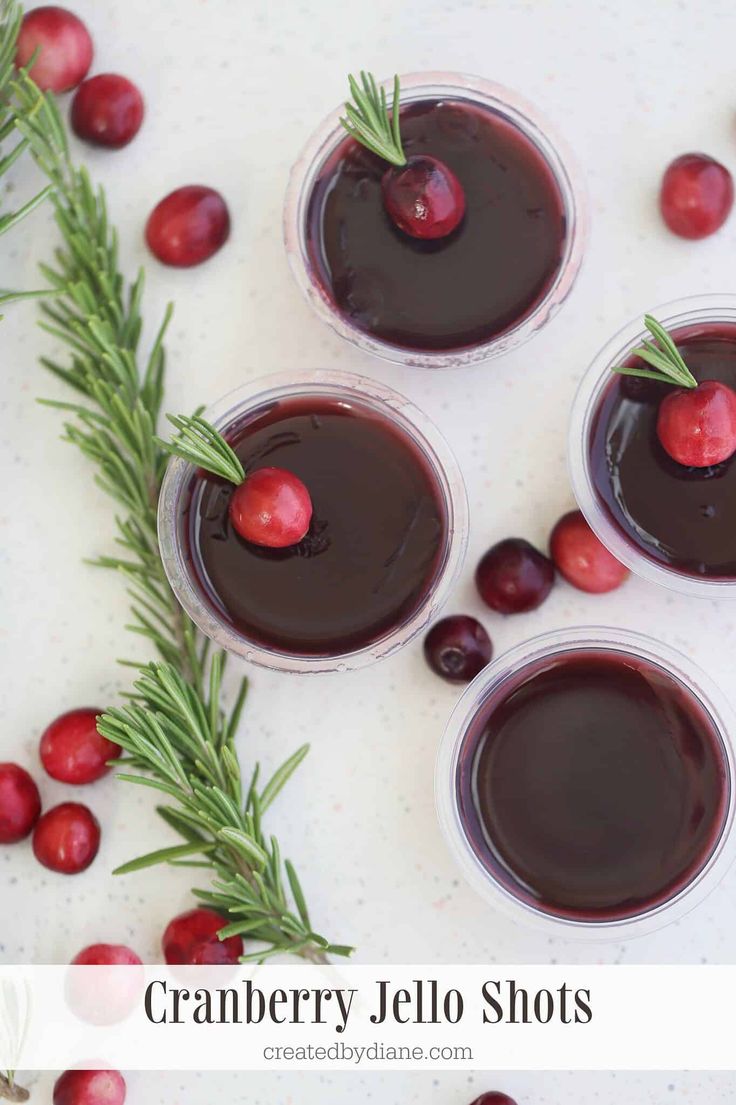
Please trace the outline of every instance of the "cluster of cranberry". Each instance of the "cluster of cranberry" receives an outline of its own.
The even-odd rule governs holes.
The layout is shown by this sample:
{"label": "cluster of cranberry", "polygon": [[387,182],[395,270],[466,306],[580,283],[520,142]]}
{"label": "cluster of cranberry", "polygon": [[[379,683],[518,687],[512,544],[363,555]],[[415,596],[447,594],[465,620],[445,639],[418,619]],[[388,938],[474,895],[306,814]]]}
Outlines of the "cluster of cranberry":
{"label": "cluster of cranberry", "polygon": [[[600,594],[613,590],[622,584],[630,573],[602,544],[578,510],[563,515],[553,528],[549,543],[549,558],[523,538],[508,538],[494,545],[481,559],[476,569],[475,580],[480,597],[490,609],[503,615],[523,613],[538,608],[548,596],[554,584],[557,571],[571,585],[584,592]],[[442,619],[434,625],[425,638],[424,651],[429,666],[440,676],[453,683],[469,682],[491,661],[492,641],[484,628],[473,616],[457,615]]]}
{"label": "cluster of cranberry", "polygon": [[[144,115],[144,101],[139,89],[127,78],[118,74],[106,73],[87,78],[93,59],[93,42],[88,29],[78,17],[62,7],[51,5],[34,9],[25,15],[18,36],[16,64],[20,69],[32,63],[30,74],[41,90],[62,93],[76,89],[70,112],[71,126],[78,137],[97,146],[118,149],[130,143],[141,127]],[[203,262],[219,250],[229,236],[231,219],[223,197],[212,188],[200,185],[187,185],[169,193],[153,209],[146,224],[145,239],[151,251],[162,263],[178,267],[189,267]]]}

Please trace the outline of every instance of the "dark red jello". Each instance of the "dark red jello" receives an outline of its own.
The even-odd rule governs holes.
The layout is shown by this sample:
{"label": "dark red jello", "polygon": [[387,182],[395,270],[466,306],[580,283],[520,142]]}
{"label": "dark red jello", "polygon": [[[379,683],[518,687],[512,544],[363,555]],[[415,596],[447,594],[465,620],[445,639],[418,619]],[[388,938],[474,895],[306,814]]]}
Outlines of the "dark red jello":
{"label": "dark red jello", "polygon": [[447,511],[436,473],[410,435],[362,402],[317,395],[301,398],[287,398],[260,406],[224,432],[247,472],[266,465],[288,469],[301,479],[309,490],[314,510],[309,532],[299,544],[282,550],[249,544],[232,528],[227,510],[233,485],[199,472],[192,480],[182,503],[185,540],[202,595],[215,613],[249,641],[272,651],[298,657],[338,656],[366,648],[409,620],[423,603],[443,568],[448,534]]}
{"label": "dark red jello", "polygon": [[727,813],[730,779],[725,749],[714,722],[692,692],[660,666],[629,654],[589,649],[551,655],[516,674],[485,701],[466,732],[457,773],[457,798],[461,821],[472,848],[489,873],[518,898],[551,915],[586,922],[619,920],[640,915],[673,898],[705,866],[719,839]]}
{"label": "dark red jello", "polygon": [[[639,548],[646,557],[684,575],[715,580],[736,580],[736,457],[706,469],[681,466],[666,453],[657,436],[656,426],[659,403],[673,389],[655,381],[612,375],[595,414],[589,444],[591,479],[600,502],[627,540]],[[736,389],[736,325],[709,323],[673,331],[673,336],[690,370],[698,380],[718,380]]]}
{"label": "dark red jello", "polygon": [[347,136],[321,166],[306,206],[306,239],[312,277],[340,313],[354,326],[382,342],[416,351],[464,350],[488,342],[526,319],[549,292],[562,266],[567,228],[564,200],[553,171],[533,141],[499,113],[463,98],[413,100],[401,109],[401,135],[406,156],[430,155],[449,167],[461,183],[466,203],[464,219],[450,235],[432,241],[414,238],[397,228],[385,210],[380,183],[387,164]]}

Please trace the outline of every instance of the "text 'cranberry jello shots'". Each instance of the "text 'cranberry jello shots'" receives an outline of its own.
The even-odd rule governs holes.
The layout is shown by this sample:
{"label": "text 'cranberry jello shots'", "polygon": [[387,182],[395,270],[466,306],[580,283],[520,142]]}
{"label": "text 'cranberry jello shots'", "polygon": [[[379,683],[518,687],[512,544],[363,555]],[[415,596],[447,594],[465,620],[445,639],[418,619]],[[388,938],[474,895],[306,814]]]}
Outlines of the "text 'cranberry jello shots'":
{"label": "text 'cranberry jello shots'", "polygon": [[713,598],[736,597],[736,297],[726,294],[697,297],[667,304],[636,320],[607,344],[584,377],[573,407],[569,445],[571,473],[576,498],[591,527],[617,558],[642,577],[681,592]]}
{"label": "text 'cranberry jello shots'", "polygon": [[368,73],[350,81],[350,101],[326,120],[310,140],[293,169],[285,206],[285,245],[297,281],[320,316],[343,337],[363,349],[393,361],[420,366],[452,366],[479,362],[515,347],[538,330],[564,301],[574,282],[582,258],[587,225],[584,192],[570,156],[548,124],[516,94],[483,79],[447,73],[425,73],[402,77],[381,86]]}
{"label": "text 'cranberry jello shots'", "polygon": [[467,505],[461,473],[441,435],[419,410],[391,389],[348,373],[317,372],[264,378],[224,398],[205,417],[219,439],[218,450],[230,458],[218,476],[185,459],[186,449],[169,464],[160,499],[159,530],[165,567],[180,602],[202,631],[223,647],[252,662],[287,672],[342,671],[372,663],[407,643],[437,615],[462,565],[467,537]]}

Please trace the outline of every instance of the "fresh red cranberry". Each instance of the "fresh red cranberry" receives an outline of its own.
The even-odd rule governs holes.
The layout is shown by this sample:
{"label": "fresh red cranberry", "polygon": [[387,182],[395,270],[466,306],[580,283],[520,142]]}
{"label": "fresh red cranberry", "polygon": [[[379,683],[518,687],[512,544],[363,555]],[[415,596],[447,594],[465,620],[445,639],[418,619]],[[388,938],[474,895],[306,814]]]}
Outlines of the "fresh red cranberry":
{"label": "fresh red cranberry", "polygon": [[430,668],[438,675],[452,683],[465,683],[473,679],[490,661],[492,654],[492,643],[483,626],[472,616],[457,615],[444,618],[437,622],[428,633],[424,642],[424,654]]}
{"label": "fresh red cranberry", "polygon": [[217,934],[227,923],[216,911],[205,908],[196,908],[175,917],[168,925],[163,935],[162,944],[166,964],[198,964],[219,965],[236,964],[243,953],[243,942],[240,936],[230,937],[223,941],[219,940]]}
{"label": "fresh red cranberry", "polygon": [[307,488],[299,478],[287,470],[274,467],[265,467],[252,472],[234,491],[230,500],[229,509],[230,518],[235,529],[243,538],[257,545],[275,548],[285,548],[299,543],[308,532],[312,514],[312,502]]}
{"label": "fresh red cranberry", "polygon": [[103,737],[97,732],[96,719],[103,711],[91,708],[81,708],[61,715],[47,727],[41,738],[40,747],[40,756],[44,767],[51,777],[62,782],[78,785],[94,782],[109,771],[108,762],[118,756],[121,750],[119,746]]}
{"label": "fresh red cranberry", "polygon": [[729,387],[717,381],[707,380],[692,388],[678,388],[669,392],[658,407],[657,432],[660,442],[667,453],[681,465],[702,468],[721,463],[736,453],[736,393]]}
{"label": "fresh red cranberry", "polygon": [[205,186],[193,185],[180,188],[170,193],[159,202],[151,213],[146,224],[145,235],[148,247],[157,259],[167,265],[178,267],[188,267],[200,264],[217,252],[227,240],[230,230],[230,219],[228,209],[223,198],[217,191]]}
{"label": "fresh red cranberry", "polygon": [[144,112],[144,103],[140,91],[130,80],[117,74],[107,73],[97,75],[83,82],[76,91],[71,108],[71,125],[78,137],[92,144],[112,148],[120,148],[126,145],[135,137],[142,123]]}
{"label": "fresh red cranberry", "polygon": [[28,836],[39,818],[41,807],[39,792],[35,783],[27,771],[12,762],[0,763],[0,844],[10,844],[18,842]]}
{"label": "fresh red cranberry", "polygon": [[71,961],[73,965],[90,965],[97,966],[120,965],[128,966],[141,965],[141,960],[133,950],[124,945],[100,943],[88,946],[83,949]]}
{"label": "fresh red cranberry", "polygon": [[726,220],[733,206],[734,194],[733,178],[727,168],[712,158],[703,154],[692,153],[678,157],[668,167],[663,177],[660,194],[660,209],[665,223],[675,234],[688,239],[699,239],[709,236],[721,227]]}
{"label": "fresh red cranberry", "polygon": [[461,184],[449,167],[433,157],[422,155],[409,157],[404,166],[393,166],[384,173],[382,180],[382,188],[384,204],[393,222],[403,231],[413,237],[423,239],[435,239],[447,236],[460,224],[465,212],[465,197]]}
{"label": "fresh red cranberry", "polygon": [[36,8],[24,16],[18,37],[15,62],[18,68],[26,67],[37,50],[38,54],[30,72],[33,79],[40,89],[59,93],[74,88],[84,79],[91,65],[93,53],[93,44],[88,30],[79,18],[71,12],[59,6],[50,5]]}
{"label": "fresh red cranberry", "polygon": [[33,837],[33,850],[38,861],[48,868],[62,874],[77,874],[89,867],[98,852],[101,832],[98,821],[87,807],[78,803],[66,802],[50,809],[38,820]]}
{"label": "fresh red cranberry", "polygon": [[564,515],[556,524],[550,537],[550,549],[552,558],[558,570],[569,583],[580,590],[591,593],[604,593],[614,590],[627,579],[629,572],[606,548],[594,533],[580,511],[573,511]]}
{"label": "fresh red cranberry", "polygon": [[546,599],[554,583],[555,572],[553,563],[526,540],[519,538],[508,538],[496,544],[483,556],[476,570],[476,585],[481,597],[490,608],[502,614],[514,614],[535,609]]}
{"label": "fresh red cranberry", "polygon": [[471,1105],[516,1105],[515,1100],[503,1093],[495,1091],[482,1094]]}
{"label": "fresh red cranberry", "polygon": [[86,1070],[68,1070],[62,1074],[55,1084],[53,1094],[53,1105],[124,1105],[126,1097],[126,1083],[120,1072],[113,1070],[90,1071]]}

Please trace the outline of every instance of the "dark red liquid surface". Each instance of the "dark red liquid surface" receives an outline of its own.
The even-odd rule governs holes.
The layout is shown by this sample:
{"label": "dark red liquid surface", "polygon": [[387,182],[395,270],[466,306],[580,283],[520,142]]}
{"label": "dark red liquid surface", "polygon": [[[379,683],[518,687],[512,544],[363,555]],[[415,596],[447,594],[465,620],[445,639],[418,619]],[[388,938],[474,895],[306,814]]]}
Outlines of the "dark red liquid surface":
{"label": "dark red liquid surface", "polygon": [[[629,541],[638,546],[647,557],[687,575],[719,579],[736,578],[736,457],[707,469],[684,467],[669,457],[659,442],[656,431],[658,405],[671,389],[666,384],[613,375],[596,414],[590,445],[591,472],[601,502]],[[675,333],[679,349],[697,380],[716,379],[736,389],[736,326],[712,325]]]}
{"label": "dark red liquid surface", "polygon": [[460,180],[466,198],[466,213],[459,227],[447,237],[429,242],[410,237],[394,226],[385,209],[380,187],[386,164],[348,137],[325,164],[310,196],[307,215],[308,248],[314,275],[339,310],[357,327],[389,343],[416,350],[448,350],[466,348],[492,339],[525,318],[547,293],[561,265],[566,229],[563,201],[552,171],[537,149],[516,127],[494,112],[460,100],[426,100],[407,105],[401,112],[401,134],[406,155],[428,154],[444,162]]}
{"label": "dark red liquid surface", "polygon": [[724,823],[730,784],[724,749],[713,721],[688,690],[662,669],[629,655],[593,650],[557,656],[518,674],[480,709],[464,741],[458,778],[460,812],[469,840],[484,866],[514,894],[548,913],[579,920],[598,921],[619,919],[645,912],[675,895],[703,868],[716,843]]}
{"label": "dark red liquid surface", "polygon": [[311,495],[314,512],[309,533],[299,545],[285,549],[267,549],[247,543],[231,526],[227,509],[233,486],[213,477],[196,477],[186,498],[184,521],[194,567],[204,595],[219,614],[254,643],[294,655],[333,656],[368,646],[413,616],[431,588],[444,562],[448,522],[441,493],[427,459],[405,433],[363,405],[319,397],[281,401],[263,408],[226,433],[247,472],[263,465],[286,468],[303,480]]}

